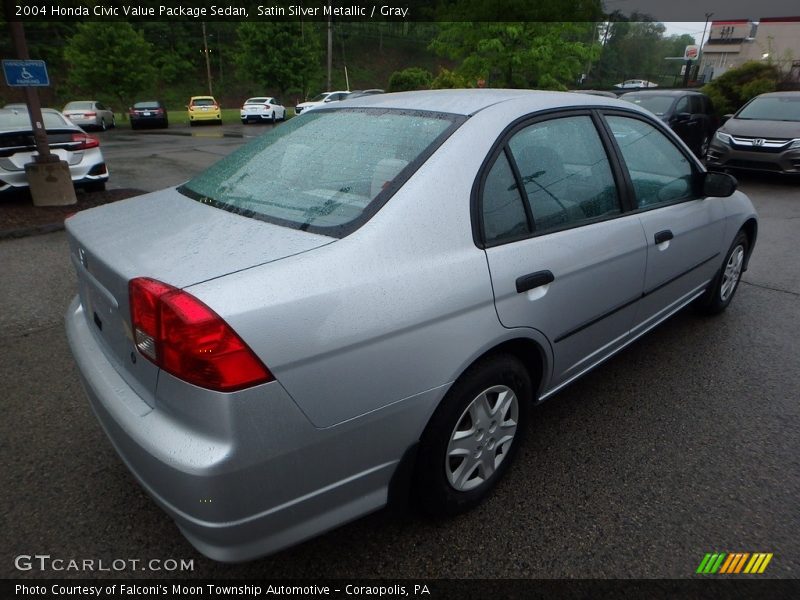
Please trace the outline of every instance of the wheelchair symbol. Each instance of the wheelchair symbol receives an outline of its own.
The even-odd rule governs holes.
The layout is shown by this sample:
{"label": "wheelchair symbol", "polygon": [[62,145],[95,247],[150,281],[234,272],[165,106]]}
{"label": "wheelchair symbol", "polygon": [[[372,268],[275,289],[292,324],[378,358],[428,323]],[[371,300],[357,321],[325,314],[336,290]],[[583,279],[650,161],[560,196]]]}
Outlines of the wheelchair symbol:
{"label": "wheelchair symbol", "polygon": [[25,67],[23,67],[22,70],[21,74],[21,78],[27,80],[34,78],[34,76],[33,75],[29,73]]}

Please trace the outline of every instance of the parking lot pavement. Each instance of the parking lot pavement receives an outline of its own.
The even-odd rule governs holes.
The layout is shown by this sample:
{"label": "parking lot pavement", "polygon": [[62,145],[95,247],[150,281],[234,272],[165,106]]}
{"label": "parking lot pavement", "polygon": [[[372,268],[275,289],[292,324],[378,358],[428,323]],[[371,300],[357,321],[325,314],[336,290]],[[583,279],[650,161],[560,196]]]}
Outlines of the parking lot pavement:
{"label": "parking lot pavement", "polygon": [[134,188],[153,191],[180,184],[248,141],[272,129],[272,125],[265,124],[201,125],[190,127],[183,123],[172,123],[168,130],[150,129],[133,131],[120,128],[97,134],[110,172],[108,188]]}
{"label": "parking lot pavement", "polygon": [[123,571],[114,577],[398,577],[421,578],[446,577],[690,577],[707,551],[773,552],[767,576],[794,578],[800,577],[800,407],[800,338],[797,224],[800,217],[800,185],[761,177],[741,177],[741,188],[751,195],[762,217],[759,239],[751,265],[729,311],[713,319],[684,311],[534,411],[532,425],[515,463],[493,496],[476,510],[445,522],[379,512],[271,557],[240,565],[215,564],[196,553],[123,467],[91,414],[66,345],[61,315],[75,289],[63,233],[0,242],[0,342],[4,347],[0,370],[5,413],[0,425],[0,449],[5,460],[0,479],[0,525],[4,533],[0,554],[0,577],[105,576],[109,573],[61,573],[14,570],[13,556],[38,553],[77,559],[194,559],[193,572]]}

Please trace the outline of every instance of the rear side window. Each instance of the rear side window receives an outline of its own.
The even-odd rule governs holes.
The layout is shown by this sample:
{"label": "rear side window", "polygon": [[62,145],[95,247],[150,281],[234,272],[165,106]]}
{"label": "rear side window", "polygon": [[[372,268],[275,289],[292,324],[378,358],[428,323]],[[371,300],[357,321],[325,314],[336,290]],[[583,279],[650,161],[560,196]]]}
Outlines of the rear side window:
{"label": "rear side window", "polygon": [[519,189],[505,153],[501,152],[486,178],[483,191],[483,210],[484,232],[486,242],[491,244],[514,238],[529,233],[527,218]]}
{"label": "rear side window", "polygon": [[621,213],[621,209],[615,183],[606,154],[590,116],[575,116],[555,119],[531,125],[513,136],[509,142],[509,147],[517,165],[537,233],[578,225],[590,220]]}
{"label": "rear side window", "polygon": [[462,117],[437,113],[366,109],[311,112],[301,119],[294,119],[255,140],[222,160],[179,189],[188,196],[230,211],[296,228],[341,237],[356,228],[374,213],[397,185],[406,179],[462,121]]}

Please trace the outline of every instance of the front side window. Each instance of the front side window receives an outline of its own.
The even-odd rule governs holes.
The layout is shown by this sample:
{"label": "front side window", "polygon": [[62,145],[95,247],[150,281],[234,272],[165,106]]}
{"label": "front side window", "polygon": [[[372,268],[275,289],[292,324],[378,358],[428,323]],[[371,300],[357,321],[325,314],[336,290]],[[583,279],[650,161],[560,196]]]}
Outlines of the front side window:
{"label": "front side window", "polygon": [[372,205],[382,192],[411,174],[409,165],[425,158],[459,125],[463,118],[448,114],[393,110],[354,109],[313,112],[306,118],[292,120],[239,149],[181,187],[180,191],[193,198],[233,212],[299,229],[337,236],[345,235],[375,211],[380,204]]}
{"label": "front side window", "polygon": [[607,121],[621,151],[630,174],[639,208],[650,208],[694,198],[692,189],[693,169],[688,159],[664,134],[653,126],[638,119],[619,116],[606,116]]}
{"label": "front side window", "polygon": [[688,97],[684,96],[684,97],[680,98],[677,103],[675,107],[675,114],[686,113],[691,113],[690,103]]}
{"label": "front side window", "polygon": [[533,219],[535,232],[539,233],[555,229],[574,226],[595,219],[619,214],[621,209],[615,183],[607,156],[591,118],[587,116],[575,116],[549,120],[526,127],[512,137],[508,144],[517,166]]}

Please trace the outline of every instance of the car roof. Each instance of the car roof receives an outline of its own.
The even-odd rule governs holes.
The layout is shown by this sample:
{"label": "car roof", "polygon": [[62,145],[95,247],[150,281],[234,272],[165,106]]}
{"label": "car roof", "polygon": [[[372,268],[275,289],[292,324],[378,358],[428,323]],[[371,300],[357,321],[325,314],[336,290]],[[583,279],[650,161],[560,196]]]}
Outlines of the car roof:
{"label": "car roof", "polygon": [[757,97],[796,97],[800,95],[800,91],[779,91],[777,92],[772,92],[761,94]]}
{"label": "car roof", "polygon": [[[391,108],[396,109],[441,112],[469,116],[496,104],[519,99],[528,99],[533,105],[532,110],[542,110],[551,108],[593,105],[618,106],[629,107],[631,103],[605,97],[567,92],[555,92],[549,91],[475,88],[477,89],[431,90],[368,95],[353,99],[347,103],[349,107]],[[319,110],[332,110],[334,107],[326,107]]]}
{"label": "car roof", "polygon": [[670,96],[676,96],[689,94],[696,95],[706,95],[696,90],[668,89],[659,88],[657,89],[645,89],[626,92],[621,95],[636,94]]}

